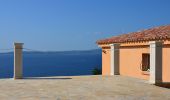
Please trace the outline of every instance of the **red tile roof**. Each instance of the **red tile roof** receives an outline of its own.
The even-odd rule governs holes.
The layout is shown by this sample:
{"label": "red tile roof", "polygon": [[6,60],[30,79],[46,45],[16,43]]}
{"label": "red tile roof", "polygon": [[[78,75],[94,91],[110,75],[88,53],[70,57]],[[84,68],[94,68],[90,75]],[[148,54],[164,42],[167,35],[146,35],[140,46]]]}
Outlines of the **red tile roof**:
{"label": "red tile roof", "polygon": [[159,40],[161,40],[170,39],[170,25],[168,25],[164,26],[156,27],[145,30],[138,32],[134,32],[126,34],[118,35],[120,36],[115,36],[108,38],[100,40],[97,41],[97,44],[103,44],[118,43],[133,42],[144,41]]}

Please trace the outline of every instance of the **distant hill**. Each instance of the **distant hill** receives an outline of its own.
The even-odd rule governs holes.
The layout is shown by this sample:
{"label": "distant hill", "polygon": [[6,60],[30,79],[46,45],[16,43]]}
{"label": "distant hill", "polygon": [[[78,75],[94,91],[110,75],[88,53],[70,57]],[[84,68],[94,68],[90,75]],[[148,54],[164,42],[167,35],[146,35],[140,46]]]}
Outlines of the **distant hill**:
{"label": "distant hill", "polygon": [[[62,54],[67,55],[65,54],[70,55],[74,55],[87,54],[101,54],[101,49],[93,49],[91,50],[79,50],[65,51],[23,51],[23,54]],[[13,52],[8,52],[6,53],[0,53],[1,54],[13,54]]]}

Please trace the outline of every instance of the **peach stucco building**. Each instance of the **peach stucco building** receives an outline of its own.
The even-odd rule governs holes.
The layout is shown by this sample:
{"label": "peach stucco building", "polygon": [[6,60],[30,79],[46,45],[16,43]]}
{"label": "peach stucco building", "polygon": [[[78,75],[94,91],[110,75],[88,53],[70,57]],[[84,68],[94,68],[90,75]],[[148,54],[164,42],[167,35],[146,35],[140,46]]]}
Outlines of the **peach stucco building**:
{"label": "peach stucco building", "polygon": [[170,25],[165,25],[167,26],[162,26],[149,29],[141,31],[135,32],[130,33],[112,37],[100,40],[97,41],[97,43],[102,49],[102,75],[121,75],[133,77],[148,80],[151,84],[162,83],[170,82]]}

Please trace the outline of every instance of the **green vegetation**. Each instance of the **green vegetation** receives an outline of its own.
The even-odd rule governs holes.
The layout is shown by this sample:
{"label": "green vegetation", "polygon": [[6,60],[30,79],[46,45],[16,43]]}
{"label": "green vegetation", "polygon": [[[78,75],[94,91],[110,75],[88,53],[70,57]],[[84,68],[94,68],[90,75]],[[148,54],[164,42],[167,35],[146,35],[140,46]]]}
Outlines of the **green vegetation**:
{"label": "green vegetation", "polygon": [[98,68],[94,68],[92,71],[92,74],[95,75],[101,75],[102,74],[102,70]]}

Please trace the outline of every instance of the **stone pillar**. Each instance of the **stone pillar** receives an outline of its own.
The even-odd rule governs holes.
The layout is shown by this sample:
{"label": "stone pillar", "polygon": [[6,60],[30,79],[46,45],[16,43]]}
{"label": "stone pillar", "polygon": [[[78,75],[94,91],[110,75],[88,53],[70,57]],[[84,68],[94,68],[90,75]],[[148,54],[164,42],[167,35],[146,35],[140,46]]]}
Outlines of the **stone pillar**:
{"label": "stone pillar", "polygon": [[23,68],[22,61],[22,55],[23,43],[14,43],[14,79],[21,79],[23,74],[23,69],[22,66]]}
{"label": "stone pillar", "polygon": [[111,73],[109,74],[114,75],[119,75],[120,74],[119,71],[119,48],[120,44],[113,44],[109,45],[111,46]]}
{"label": "stone pillar", "polygon": [[162,42],[156,41],[152,41],[148,44],[150,44],[150,81],[148,81],[152,84],[161,83],[162,81]]}

